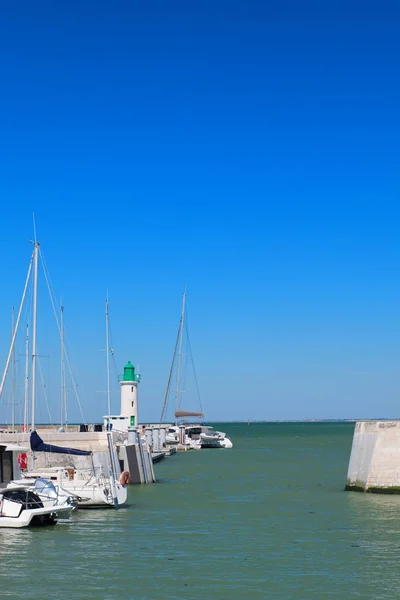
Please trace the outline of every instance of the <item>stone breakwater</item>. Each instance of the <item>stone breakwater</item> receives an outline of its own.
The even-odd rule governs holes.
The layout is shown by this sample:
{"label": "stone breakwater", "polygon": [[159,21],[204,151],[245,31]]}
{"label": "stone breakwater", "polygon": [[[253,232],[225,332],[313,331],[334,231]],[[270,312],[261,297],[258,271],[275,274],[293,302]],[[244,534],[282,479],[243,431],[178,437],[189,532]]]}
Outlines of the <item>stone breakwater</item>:
{"label": "stone breakwater", "polygon": [[355,426],[351,453],[345,488],[348,491],[357,491],[375,493],[400,494],[400,420],[390,421],[358,421]]}

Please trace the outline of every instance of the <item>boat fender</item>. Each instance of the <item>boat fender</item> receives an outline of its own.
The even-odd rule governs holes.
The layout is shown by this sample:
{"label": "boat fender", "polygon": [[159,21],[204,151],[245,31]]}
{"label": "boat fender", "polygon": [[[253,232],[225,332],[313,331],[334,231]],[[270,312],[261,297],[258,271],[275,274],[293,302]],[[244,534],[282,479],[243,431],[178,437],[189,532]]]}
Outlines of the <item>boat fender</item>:
{"label": "boat fender", "polygon": [[123,471],[120,476],[119,483],[124,486],[130,483],[130,475],[129,471]]}

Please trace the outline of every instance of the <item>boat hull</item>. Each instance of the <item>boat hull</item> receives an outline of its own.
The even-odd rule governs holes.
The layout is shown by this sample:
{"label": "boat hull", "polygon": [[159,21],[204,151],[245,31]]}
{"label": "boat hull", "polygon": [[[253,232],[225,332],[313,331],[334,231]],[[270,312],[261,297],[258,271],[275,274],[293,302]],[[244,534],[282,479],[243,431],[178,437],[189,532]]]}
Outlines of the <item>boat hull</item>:
{"label": "boat hull", "polygon": [[226,438],[220,439],[201,438],[200,441],[201,448],[232,448],[233,446],[232,442],[228,438],[224,437]]}
{"label": "boat hull", "polygon": [[[65,489],[72,494],[78,496],[77,505],[79,509],[84,508],[90,509],[95,508],[105,508],[107,507],[114,508],[114,499],[110,488],[94,487],[89,490],[84,486],[64,486]],[[126,503],[127,497],[127,487],[120,484],[116,484],[116,498],[119,507]]]}
{"label": "boat hull", "polygon": [[[114,508],[115,504],[110,485],[103,485],[91,484],[86,480],[68,480],[63,478],[58,482],[52,481],[57,485],[59,495],[71,498],[77,508],[103,508],[107,507]],[[127,487],[117,483],[115,484],[118,507],[126,503],[127,497]],[[16,480],[11,483],[10,487],[13,485],[18,486],[22,485],[27,486],[34,486],[36,480],[27,478],[20,480]],[[42,503],[48,507],[52,506],[52,500],[41,496]]]}
{"label": "boat hull", "polygon": [[233,445],[229,438],[227,438],[225,433],[218,431],[209,430],[201,433],[199,441],[202,448],[232,448]]}
{"label": "boat hull", "polygon": [[72,507],[64,507],[55,509],[44,508],[23,510],[18,517],[0,516],[0,528],[18,528],[40,526],[55,525],[60,518],[64,519],[68,519],[72,510]]}

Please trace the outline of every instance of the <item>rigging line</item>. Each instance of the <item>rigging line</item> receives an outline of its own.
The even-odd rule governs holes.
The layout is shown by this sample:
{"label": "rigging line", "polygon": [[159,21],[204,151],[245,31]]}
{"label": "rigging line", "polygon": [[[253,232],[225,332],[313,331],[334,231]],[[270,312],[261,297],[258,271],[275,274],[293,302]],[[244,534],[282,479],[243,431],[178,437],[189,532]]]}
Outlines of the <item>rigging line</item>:
{"label": "rigging line", "polygon": [[[19,407],[19,423],[22,424],[23,422],[23,406],[21,402],[21,405]],[[19,433],[18,431],[18,435],[17,439],[19,440]]]}
{"label": "rigging line", "polygon": [[182,354],[183,341],[184,325],[185,316],[186,294],[186,287],[183,295],[182,302],[181,317],[179,331],[180,335],[179,344],[178,358],[177,365],[176,382],[175,399],[175,425],[177,425],[177,419],[176,414],[178,410],[180,403],[180,388],[182,376],[181,372]]}
{"label": "rigging line", "polygon": [[[197,376],[196,370],[195,368],[193,354],[190,341],[188,330],[187,326],[186,328],[187,338],[187,342],[189,349],[189,353],[192,365],[194,376],[197,393],[198,398],[200,406],[200,410],[203,414],[203,408],[200,393]],[[188,323],[188,318],[187,321]]]}
{"label": "rigging line", "polygon": [[43,270],[47,272],[47,275],[51,290],[53,297],[56,297],[55,288],[52,281],[47,263],[42,250],[40,247],[40,253],[42,262]]}
{"label": "rigging line", "polygon": [[64,313],[64,308],[62,305],[62,299],[59,300],[61,305],[60,310],[60,324],[62,337],[61,338],[61,391],[60,414],[60,426],[67,428],[68,415],[67,414],[67,393],[65,371],[65,354],[64,350],[65,346],[65,336]]}
{"label": "rigging line", "polygon": [[[12,417],[12,429],[14,433],[15,425],[15,361],[15,344],[12,355],[12,411],[11,409]],[[12,334],[14,333],[15,323],[15,313],[14,304],[12,307]]]}
{"label": "rigging line", "polygon": [[3,375],[0,385],[0,398],[2,393],[10,362],[14,348],[16,336],[18,331],[19,324],[24,303],[31,272],[33,261],[34,253],[33,251],[29,265],[28,272],[20,305],[17,318],[14,329],[12,340]]}
{"label": "rigging line", "polygon": [[32,213],[33,223],[34,239],[34,243],[38,242],[37,241],[36,230],[36,226],[35,215],[36,214]]}
{"label": "rigging line", "polygon": [[190,356],[192,365],[197,393],[198,398],[200,406],[200,411],[204,414],[203,407],[200,392],[197,376],[197,375],[194,363],[193,355],[191,349],[190,340],[189,342],[190,352]]}
{"label": "rigging line", "polygon": [[[116,363],[115,354],[115,349],[114,349],[112,332],[110,316],[108,313],[108,318],[109,340],[110,344],[109,346],[109,350],[111,357],[114,369],[115,377],[115,381],[119,380],[118,379],[118,371]],[[111,383],[111,391],[112,389],[112,381]]]}
{"label": "rigging line", "polygon": [[175,345],[173,354],[173,358],[170,369],[168,381],[162,410],[160,420],[160,425],[161,423],[162,425],[165,414],[169,395],[170,390],[170,386],[173,372],[173,370],[176,358],[176,353],[179,341],[180,335],[180,330],[181,324],[178,329]]}
{"label": "rigging line", "polygon": [[43,374],[40,362],[38,359],[37,363],[42,384],[45,400],[47,410],[49,418],[49,421],[52,427],[54,426],[51,415],[48,400],[46,385],[45,386]]}
{"label": "rigging line", "polygon": [[181,369],[181,375],[179,383],[179,395],[180,395],[178,403],[178,410],[181,409],[182,399],[182,395],[187,392],[188,372],[189,368],[189,364],[186,358],[188,353],[187,344],[187,332],[186,325],[184,325],[184,333],[182,351],[181,358],[185,357],[182,363],[184,365]]}
{"label": "rigging line", "polygon": [[24,380],[24,416],[22,421],[25,431],[28,427],[29,415],[29,326],[28,321],[26,325],[25,344],[25,357]]}
{"label": "rigging line", "polygon": [[[82,419],[84,423],[86,423],[84,417],[82,408],[75,380],[73,376],[72,371],[69,355],[65,346],[65,341],[64,343],[65,357],[67,364],[73,387],[77,400]],[[50,299],[52,306],[54,315],[59,333],[61,338],[61,329],[57,314],[53,296],[50,289],[48,275],[42,260],[42,265],[45,278],[49,293]],[[40,252],[41,256],[42,257],[42,252]]]}
{"label": "rigging line", "polygon": [[[74,355],[73,348],[70,343],[68,337],[68,326],[69,325],[65,326],[64,342],[65,348],[65,352],[69,354],[70,358],[70,362],[72,370],[76,375],[76,379],[82,380],[81,374]],[[68,391],[68,387],[66,384],[66,388]]]}
{"label": "rigging line", "polygon": [[[187,360],[185,360],[181,385],[182,389],[181,390],[181,394],[183,394],[187,392],[188,386],[188,378],[189,364]],[[182,395],[180,401],[180,405],[181,407],[182,399]],[[186,397],[185,403],[188,401]]]}
{"label": "rigging line", "polygon": [[[43,251],[40,247],[40,254],[42,262],[43,271],[47,274],[48,286],[50,288],[49,293],[53,298],[57,298],[56,290],[51,278],[49,269],[47,265],[47,262],[43,253]],[[65,351],[68,344],[66,333],[68,331],[68,327],[66,325],[64,335],[64,343]],[[63,308],[61,298],[59,306],[55,301],[54,303],[59,311]],[[73,355],[72,348],[69,348],[69,354]],[[73,356],[72,356],[71,362],[73,365],[74,361]],[[60,330],[61,328],[61,320],[60,322]],[[79,377],[81,375],[78,373]],[[50,293],[51,289],[51,294]]]}
{"label": "rigging line", "polygon": [[[115,381],[117,381],[118,377],[118,371],[115,356],[115,351],[114,353],[113,349],[110,349],[112,360],[113,368],[114,366]],[[111,383],[111,387],[112,389],[112,385]]]}
{"label": "rigging line", "polygon": [[[53,297],[50,287],[46,269],[43,260],[43,256],[41,251],[39,247],[39,253],[42,260],[42,265],[46,283],[48,288],[51,303],[58,330],[61,338],[61,330],[59,321]],[[73,387],[76,397],[81,415],[83,423],[86,424],[84,417],[82,408],[77,388],[72,372],[69,356],[64,344],[65,357],[70,375]]]}
{"label": "rigging line", "polygon": [[185,317],[183,336],[183,340],[184,346],[182,350],[182,354],[185,358],[183,365],[181,383],[182,388],[181,393],[185,393],[187,390],[188,380],[189,366],[189,362],[186,358],[189,352],[188,345],[188,319],[187,304],[186,302],[185,311]]}

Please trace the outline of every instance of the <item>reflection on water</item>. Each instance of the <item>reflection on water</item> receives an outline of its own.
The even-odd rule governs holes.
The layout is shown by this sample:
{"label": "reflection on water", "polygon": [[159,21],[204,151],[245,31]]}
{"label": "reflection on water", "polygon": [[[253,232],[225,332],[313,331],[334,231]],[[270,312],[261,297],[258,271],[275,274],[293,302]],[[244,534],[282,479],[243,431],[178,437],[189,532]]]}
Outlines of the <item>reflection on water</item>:
{"label": "reflection on water", "polygon": [[0,530],[1,597],[38,598],[42,589],[51,590],[49,597],[56,599],[182,599],[304,599],[394,598],[400,585],[397,563],[400,550],[399,521],[400,497],[350,493],[343,492],[352,437],[352,425],[303,424],[259,425],[224,425],[235,446],[233,450],[208,450],[176,455],[156,465],[159,485],[131,486],[129,490],[129,507],[118,510],[78,511],[69,521],[52,528],[25,530]]}

